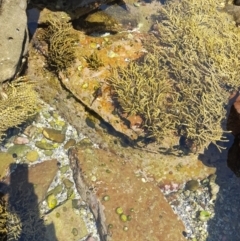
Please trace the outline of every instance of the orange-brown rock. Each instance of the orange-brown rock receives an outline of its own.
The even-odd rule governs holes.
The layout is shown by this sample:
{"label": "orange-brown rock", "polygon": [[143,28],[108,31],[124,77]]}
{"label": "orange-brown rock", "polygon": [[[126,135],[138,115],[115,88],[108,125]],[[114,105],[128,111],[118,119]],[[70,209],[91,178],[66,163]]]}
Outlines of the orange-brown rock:
{"label": "orange-brown rock", "polygon": [[[184,226],[174,213],[157,186],[153,183],[148,181],[147,178],[140,175],[135,172],[130,162],[110,152],[85,146],[69,150],[69,156],[71,165],[78,190],[83,198],[87,201],[95,216],[98,222],[99,229],[100,234],[104,240],[110,240],[114,241],[125,240],[166,241],[185,240],[183,236]],[[121,207],[123,211],[123,217],[116,213],[116,208]]]}
{"label": "orange-brown rock", "polygon": [[17,188],[16,185],[21,189],[23,193],[27,193],[31,190],[28,190],[30,184],[34,188],[34,192],[37,196],[38,202],[42,201],[45,197],[45,195],[58,169],[57,165],[57,161],[58,160],[54,159],[52,160],[44,161],[44,162],[34,165],[29,168],[27,168],[27,164],[11,164],[10,169],[12,169],[16,168],[15,171],[10,174],[3,182],[11,188]]}

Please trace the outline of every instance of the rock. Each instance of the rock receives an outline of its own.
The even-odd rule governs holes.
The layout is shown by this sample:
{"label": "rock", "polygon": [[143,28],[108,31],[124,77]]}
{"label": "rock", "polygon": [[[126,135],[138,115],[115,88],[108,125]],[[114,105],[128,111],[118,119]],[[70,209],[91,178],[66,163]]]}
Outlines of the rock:
{"label": "rock", "polygon": [[1,3],[0,20],[1,26],[0,37],[1,41],[0,50],[1,54],[0,63],[0,82],[13,78],[16,73],[22,65],[22,57],[26,55],[27,51],[28,40],[27,21],[26,10],[27,4],[27,0],[2,0]]}
{"label": "rock", "polygon": [[62,134],[61,131],[49,128],[44,128],[43,130],[43,134],[46,138],[55,142],[60,143],[64,142],[65,138],[65,134]]}
{"label": "rock", "polygon": [[54,194],[49,194],[51,195],[48,195],[46,200],[47,202],[47,204],[50,209],[54,209],[56,207],[58,202],[57,199]]}
{"label": "rock", "polygon": [[52,150],[56,148],[56,146],[55,146],[51,143],[40,141],[36,141],[35,144],[35,146],[41,149],[46,150]]}
{"label": "rock", "polygon": [[65,179],[64,178],[63,183],[67,189],[70,189],[73,185],[73,181],[72,183],[69,179]]}
{"label": "rock", "polygon": [[[92,148],[92,153],[86,152],[84,147],[82,148],[71,148],[69,151],[70,165],[72,169],[76,186],[83,200],[87,202],[98,223],[98,230],[102,240],[142,240],[181,241],[185,240],[182,234],[184,230],[184,226],[174,213],[157,186],[153,183],[147,182],[142,182],[141,178],[136,175],[132,169],[131,161],[125,163],[124,159],[110,152],[99,149]],[[124,216],[120,218],[116,211],[117,207],[122,207]],[[96,194],[93,193],[88,189],[94,186]],[[93,170],[97,181],[92,181]],[[127,216],[128,220],[128,215],[132,216],[130,221],[125,221]],[[109,196],[108,200],[103,198]],[[110,169],[110,172],[105,171]]]}
{"label": "rock", "polygon": [[65,143],[64,148],[66,150],[70,147],[75,145],[76,144],[76,140],[72,139],[70,139]]}
{"label": "rock", "polygon": [[187,182],[185,186],[185,189],[191,191],[196,191],[198,189],[199,185],[198,181],[196,180],[191,180]]}
{"label": "rock", "polygon": [[0,152],[0,179],[2,179],[2,177],[6,175],[6,172],[9,165],[14,162],[14,160],[11,154],[3,152]]}
{"label": "rock", "polygon": [[35,150],[31,150],[33,151],[28,152],[26,156],[26,159],[30,162],[34,162],[38,160],[39,156],[38,152]]}
{"label": "rock", "polygon": [[38,128],[35,126],[31,125],[27,127],[26,128],[23,133],[27,136],[31,138],[37,133]]}
{"label": "rock", "polygon": [[[52,160],[45,161],[43,162],[30,167],[31,168],[27,168],[27,164],[15,164],[15,166],[11,166],[15,171],[8,176],[5,181],[5,183],[11,187],[12,183],[11,184],[11,180],[15,180],[19,186],[20,187],[21,185],[21,191],[24,193],[29,193],[28,187],[29,189],[29,184],[31,184],[34,188],[34,194],[36,194],[38,201],[38,203],[44,199],[47,191],[52,181],[55,176],[58,169],[57,165],[57,161],[56,159],[52,159]],[[13,187],[16,188],[18,187]]]}
{"label": "rock", "polygon": [[14,145],[10,147],[9,148],[7,152],[11,154],[16,154],[18,158],[19,157],[23,157],[27,152],[28,151],[31,149],[29,146],[25,145],[20,145],[16,144],[18,145]]}
{"label": "rock", "polygon": [[13,142],[15,144],[28,144],[29,143],[29,139],[25,137],[18,136],[16,137],[15,138]]}
{"label": "rock", "polygon": [[[66,238],[71,241],[75,241],[79,240],[88,235],[88,232],[85,224],[81,216],[75,212],[74,208],[72,206],[72,200],[69,200],[62,205],[56,208],[50,213],[46,215],[46,220],[47,218],[46,224],[48,224],[53,223],[55,228],[55,234],[57,238],[56,240],[60,241],[66,241]],[[52,235],[55,235],[53,234],[52,230],[47,228],[47,232],[48,240],[54,240],[56,239],[52,239]]]}

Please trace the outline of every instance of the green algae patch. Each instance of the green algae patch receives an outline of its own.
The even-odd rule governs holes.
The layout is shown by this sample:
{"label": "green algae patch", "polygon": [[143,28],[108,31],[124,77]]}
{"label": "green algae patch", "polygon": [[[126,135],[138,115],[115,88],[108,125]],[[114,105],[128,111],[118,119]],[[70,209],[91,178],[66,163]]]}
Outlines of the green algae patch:
{"label": "green algae patch", "polygon": [[[81,168],[82,177],[88,188],[90,189],[94,187],[98,199],[104,207],[103,208],[104,215],[106,219],[104,219],[105,226],[108,227],[111,234],[112,240],[142,240],[142,237],[149,240],[160,240],[164,241],[173,240],[184,240],[182,233],[184,226],[174,213],[157,186],[153,183],[147,181],[143,182],[141,178],[137,177],[134,171],[135,167],[132,162],[126,162],[125,158],[122,158],[109,151],[91,148],[91,153],[83,147],[78,149],[75,155],[72,151],[77,149],[70,149],[70,159],[73,163],[72,155],[77,157],[78,166]],[[98,181],[93,183],[92,179],[93,172]],[[111,173],[106,173],[106,169],[111,170]],[[107,196],[107,200],[103,199]],[[160,221],[159,215],[162,217]],[[114,160],[113,162],[108,160]]]}

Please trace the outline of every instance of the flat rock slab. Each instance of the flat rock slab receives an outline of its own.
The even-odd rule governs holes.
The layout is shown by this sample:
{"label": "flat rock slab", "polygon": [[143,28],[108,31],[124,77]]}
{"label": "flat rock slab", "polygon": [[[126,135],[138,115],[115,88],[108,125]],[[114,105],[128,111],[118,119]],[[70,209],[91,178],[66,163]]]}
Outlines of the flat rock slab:
{"label": "flat rock slab", "polygon": [[4,183],[10,187],[11,189],[15,189],[20,188],[23,193],[28,193],[28,189],[30,184],[33,189],[34,187],[34,193],[37,197],[38,203],[42,201],[45,197],[45,195],[52,181],[55,176],[58,169],[57,165],[57,161],[58,160],[54,159],[52,160],[44,161],[44,162],[34,165],[29,168],[27,164],[15,164],[15,163],[10,165],[10,171],[12,172],[4,181]]}
{"label": "flat rock slab", "polygon": [[[106,235],[102,234],[103,240],[123,240],[176,241],[185,240],[182,233],[185,229],[183,224],[173,212],[170,206],[165,199],[159,188],[153,182],[148,182],[134,172],[134,167],[124,159],[110,152],[90,147],[83,146],[76,149],[71,149],[69,153],[70,160],[78,190],[83,198],[85,197],[94,213],[98,215],[96,218],[103,228],[100,232],[101,234],[105,229]],[[116,209],[119,207],[123,209],[123,215],[131,215],[131,221],[124,221],[125,217],[117,214]],[[90,198],[89,190],[93,190],[94,195]],[[99,205],[99,209],[96,211],[96,205]],[[93,200],[95,198],[98,200]]]}
{"label": "flat rock slab", "polygon": [[[68,200],[67,202],[60,206],[56,208],[50,213],[46,216],[46,218],[47,236],[49,240],[53,241],[56,236],[56,240],[59,241],[66,241],[66,239],[73,241],[77,241],[82,238],[88,235],[88,232],[85,224],[79,213],[77,213],[74,209],[72,204],[73,200]],[[50,228],[52,223],[53,225],[54,223],[55,231],[54,229],[55,232]]]}

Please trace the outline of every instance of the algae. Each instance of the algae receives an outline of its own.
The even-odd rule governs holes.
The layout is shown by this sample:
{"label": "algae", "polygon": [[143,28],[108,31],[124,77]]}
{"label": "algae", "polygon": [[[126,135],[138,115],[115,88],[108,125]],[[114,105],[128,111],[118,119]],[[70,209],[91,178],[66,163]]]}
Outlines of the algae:
{"label": "algae", "polygon": [[78,40],[77,36],[74,32],[71,24],[64,19],[59,19],[56,15],[51,15],[47,21],[48,27],[45,33],[44,38],[48,45],[48,49],[47,62],[49,67],[57,71],[57,72],[65,70],[72,65],[76,57],[75,54],[75,46]]}
{"label": "algae", "polygon": [[36,114],[38,110],[38,98],[37,94],[34,89],[35,83],[34,81],[30,81],[25,78],[27,77],[21,77],[9,83],[5,83],[0,86],[0,124],[0,140],[1,142],[1,137],[8,128],[15,127],[21,124],[28,119]]}
{"label": "algae", "polygon": [[196,151],[208,146],[212,141],[220,150],[219,141],[224,141],[222,124],[227,115],[225,107],[228,100],[229,92],[239,87],[238,78],[240,71],[237,65],[240,59],[239,53],[240,31],[236,26],[232,17],[219,8],[217,0],[202,0],[198,1],[190,0],[184,0],[180,2],[169,1],[159,10],[159,14],[153,17],[157,23],[153,26],[156,39],[150,43],[145,43],[148,53],[137,62],[131,62],[127,68],[113,69],[113,77],[109,79],[114,91],[114,96],[121,107],[121,111],[130,115],[140,115],[144,121],[142,127],[145,131],[145,136],[160,142],[166,137],[176,136],[184,137],[185,145],[192,150]]}

